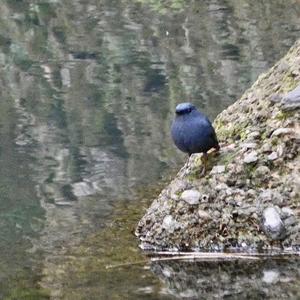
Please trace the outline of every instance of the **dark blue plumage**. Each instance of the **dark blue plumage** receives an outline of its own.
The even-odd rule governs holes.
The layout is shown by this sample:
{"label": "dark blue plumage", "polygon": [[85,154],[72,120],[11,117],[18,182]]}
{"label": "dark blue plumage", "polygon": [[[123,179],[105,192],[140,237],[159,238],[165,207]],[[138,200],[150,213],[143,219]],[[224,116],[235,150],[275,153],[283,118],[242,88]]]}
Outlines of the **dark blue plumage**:
{"label": "dark blue plumage", "polygon": [[207,117],[202,113],[196,109],[194,105],[190,103],[179,103],[176,108],[176,115],[171,127],[171,132],[172,138],[175,144],[180,150],[189,154],[190,155],[194,153],[204,153],[203,159],[204,161],[204,170],[206,167],[206,152],[212,148],[219,150],[219,146],[215,131],[211,123]]}

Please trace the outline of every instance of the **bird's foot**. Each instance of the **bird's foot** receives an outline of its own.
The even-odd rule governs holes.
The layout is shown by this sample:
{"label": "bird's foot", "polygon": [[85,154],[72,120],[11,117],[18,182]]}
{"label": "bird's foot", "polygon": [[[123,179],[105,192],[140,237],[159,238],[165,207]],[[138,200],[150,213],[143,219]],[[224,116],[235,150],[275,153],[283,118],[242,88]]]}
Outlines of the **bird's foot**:
{"label": "bird's foot", "polygon": [[202,160],[203,166],[202,170],[201,171],[200,176],[203,177],[205,176],[207,169],[207,165],[208,157],[207,153],[203,153],[201,160]]}
{"label": "bird's foot", "polygon": [[205,166],[203,166],[202,170],[201,170],[199,175],[200,177],[204,177],[206,175],[206,171],[207,171]]}

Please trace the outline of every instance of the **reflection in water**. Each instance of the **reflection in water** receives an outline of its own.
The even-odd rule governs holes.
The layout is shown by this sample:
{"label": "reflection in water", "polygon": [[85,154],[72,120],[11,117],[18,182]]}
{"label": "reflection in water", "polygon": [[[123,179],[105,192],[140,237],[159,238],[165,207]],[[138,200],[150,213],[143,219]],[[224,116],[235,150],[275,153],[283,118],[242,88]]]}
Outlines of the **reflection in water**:
{"label": "reflection in water", "polygon": [[278,299],[299,299],[300,295],[299,280],[300,282],[300,274],[299,270],[300,264],[299,260],[290,259],[290,261],[282,260],[237,261],[225,261],[198,262],[194,261],[186,262],[183,261],[179,262],[157,262],[152,264],[151,269],[165,284],[165,293],[172,295],[177,299]]}
{"label": "reflection in water", "polygon": [[22,286],[35,288],[41,274],[45,274],[41,282],[55,294],[64,287],[51,274],[68,250],[79,245],[86,236],[107,224],[116,203],[137,198],[137,188],[153,184],[178,166],[183,158],[174,148],[169,137],[169,126],[176,103],[183,100],[193,102],[212,117],[235,100],[255,78],[285,52],[299,35],[300,3],[292,0],[286,1],[259,2],[253,5],[251,1],[163,1],[159,0],[111,1],[101,0],[77,1],[17,1],[5,0],[1,2],[0,19],[0,96],[0,134],[1,138],[0,157],[1,218],[0,227],[2,234],[0,267],[3,297]]}

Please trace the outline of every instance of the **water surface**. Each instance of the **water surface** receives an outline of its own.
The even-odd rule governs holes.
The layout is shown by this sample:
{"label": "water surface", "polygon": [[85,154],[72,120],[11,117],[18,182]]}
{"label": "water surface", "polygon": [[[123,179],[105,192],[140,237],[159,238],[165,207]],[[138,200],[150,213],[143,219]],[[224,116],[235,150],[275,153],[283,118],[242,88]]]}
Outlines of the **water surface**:
{"label": "water surface", "polygon": [[[185,160],[185,156],[178,152],[170,141],[169,128],[176,102],[192,101],[212,119],[221,111],[236,100],[255,79],[285,53],[300,35],[300,1],[248,1],[136,0],[132,1],[92,0],[85,1],[25,0],[3,0],[0,5],[0,138],[0,208],[1,251],[0,266],[0,297],[6,299],[39,299],[51,297],[56,299],[137,299],[142,296],[146,299],[164,299],[201,297],[195,286],[199,280],[207,285],[206,299],[213,298],[215,287],[207,280],[218,270],[207,265],[193,267],[205,270],[203,277],[188,279],[188,283],[178,283],[178,271],[176,265],[162,267],[149,264],[138,248],[132,232],[136,223],[150,202]],[[222,277],[226,276],[242,282],[241,275],[247,267],[239,264],[236,273],[222,271],[219,288],[223,294]],[[292,268],[288,263],[271,266],[278,279]],[[253,273],[261,284],[257,288],[259,293],[271,294],[264,286],[262,270]],[[290,296],[298,295],[293,287],[288,287]],[[192,292],[182,295],[182,284]],[[290,280],[299,284],[299,276],[295,274]],[[188,263],[186,275],[192,272]],[[279,281],[269,281],[270,287]]]}

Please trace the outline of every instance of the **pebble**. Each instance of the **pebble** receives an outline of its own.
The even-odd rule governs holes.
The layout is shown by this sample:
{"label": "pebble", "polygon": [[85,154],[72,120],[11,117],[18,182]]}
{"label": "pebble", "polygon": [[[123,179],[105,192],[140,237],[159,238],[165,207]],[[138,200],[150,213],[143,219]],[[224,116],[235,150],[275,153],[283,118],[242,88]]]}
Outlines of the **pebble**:
{"label": "pebble", "polygon": [[179,223],[170,215],[166,215],[168,216],[165,216],[163,220],[162,227],[163,228],[169,232],[171,233],[175,231],[176,229],[180,227],[180,223]]}
{"label": "pebble", "polygon": [[243,163],[247,163],[247,164],[255,162],[258,160],[257,153],[256,151],[253,151],[248,154],[246,154],[243,161],[245,162]]}
{"label": "pebble", "polygon": [[262,226],[263,230],[268,237],[274,240],[279,240],[285,237],[285,227],[283,222],[276,208],[274,207],[267,207],[263,212]]}
{"label": "pebble", "polygon": [[228,188],[228,187],[229,186],[224,183],[219,183],[219,184],[215,186],[215,190],[218,191],[222,191]]}
{"label": "pebble", "polygon": [[190,204],[190,205],[194,205],[199,204],[199,202],[201,195],[199,191],[195,190],[187,190],[182,193],[181,198],[182,200]]}
{"label": "pebble", "polygon": [[272,153],[267,156],[268,160],[272,161],[277,159],[278,157],[278,156],[277,152],[273,151]]}
{"label": "pebble", "polygon": [[240,147],[247,149],[253,149],[257,148],[257,143],[244,143],[240,145],[242,146]]}
{"label": "pebble", "polygon": [[220,174],[225,172],[225,165],[216,165],[218,166],[214,166],[210,173],[211,175],[216,174]]}
{"label": "pebble", "polygon": [[271,152],[272,151],[272,147],[271,143],[267,142],[268,143],[263,144],[261,148],[261,151],[264,152]]}
{"label": "pebble", "polygon": [[293,216],[294,214],[293,210],[291,208],[287,207],[282,207],[281,209],[283,214],[285,214],[283,215],[287,217],[289,216]]}
{"label": "pebble", "polygon": [[271,137],[285,135],[290,133],[294,131],[290,128],[279,128],[277,129],[272,133]]}
{"label": "pebble", "polygon": [[203,210],[199,209],[198,212],[199,217],[204,220],[207,220],[211,219],[211,218],[210,214]]}
{"label": "pebble", "polygon": [[280,276],[279,272],[275,269],[273,270],[264,270],[263,272],[263,276],[262,281],[268,284],[273,284],[279,281]]}
{"label": "pebble", "polygon": [[248,135],[248,139],[258,139],[260,137],[260,133],[258,131],[254,131],[252,132]]}
{"label": "pebble", "polygon": [[260,177],[265,177],[269,175],[270,173],[270,169],[266,166],[261,166],[257,168],[255,172],[255,176]]}
{"label": "pebble", "polygon": [[283,97],[283,98],[280,104],[281,104],[281,107],[285,110],[290,110],[295,109],[300,107],[300,85],[293,90]]}

